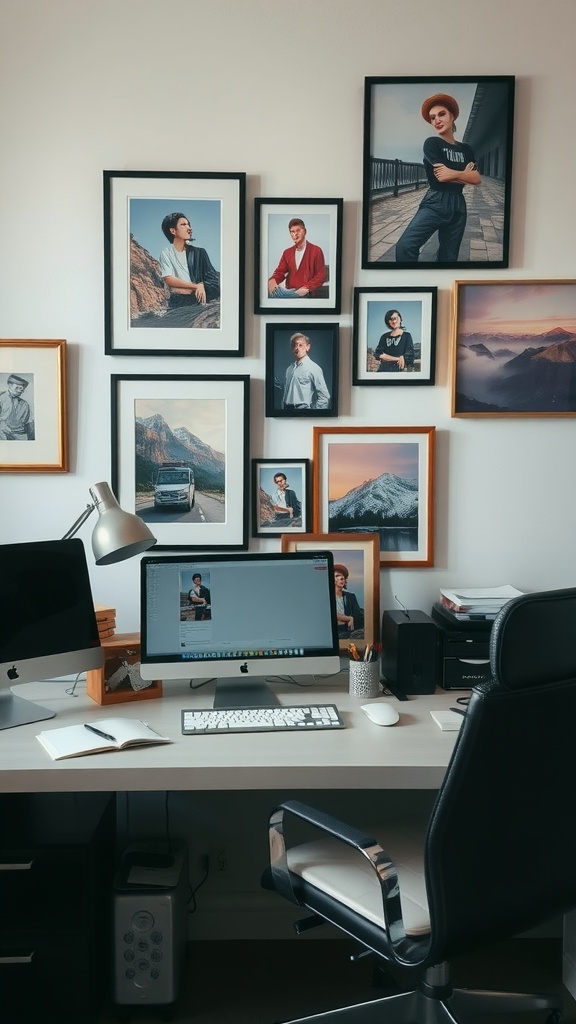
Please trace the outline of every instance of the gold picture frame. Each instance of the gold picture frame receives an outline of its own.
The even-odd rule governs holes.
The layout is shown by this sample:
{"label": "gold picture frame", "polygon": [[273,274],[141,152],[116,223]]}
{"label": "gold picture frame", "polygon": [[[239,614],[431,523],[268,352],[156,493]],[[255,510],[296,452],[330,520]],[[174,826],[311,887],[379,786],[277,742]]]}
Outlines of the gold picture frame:
{"label": "gold picture frame", "polygon": [[66,342],[62,340],[27,340],[1,339],[0,344],[0,473],[68,472],[67,416],[66,399]]}
{"label": "gold picture frame", "polygon": [[346,570],[344,592],[350,596],[353,606],[343,610],[352,616],[356,605],[360,607],[362,614],[362,625],[355,623],[351,630],[345,621],[339,622],[339,645],[341,650],[348,650],[350,641],[370,646],[377,643],[379,636],[379,588],[380,554],[378,535],[357,533],[311,534],[302,535],[282,534],[280,547],[283,552],[310,550],[328,550],[333,554],[334,564]]}

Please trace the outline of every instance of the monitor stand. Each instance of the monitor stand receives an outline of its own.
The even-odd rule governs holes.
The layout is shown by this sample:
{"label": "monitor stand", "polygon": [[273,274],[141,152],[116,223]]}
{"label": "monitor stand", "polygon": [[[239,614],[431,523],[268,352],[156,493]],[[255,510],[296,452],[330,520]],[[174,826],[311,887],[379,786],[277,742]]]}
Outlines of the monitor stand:
{"label": "monitor stand", "polygon": [[22,725],[30,724],[55,717],[57,712],[17,696],[10,692],[0,694],[0,731]]}
{"label": "monitor stand", "polygon": [[233,677],[217,679],[215,695],[213,704],[213,708],[274,707],[280,706],[280,702],[272,691],[263,680]]}

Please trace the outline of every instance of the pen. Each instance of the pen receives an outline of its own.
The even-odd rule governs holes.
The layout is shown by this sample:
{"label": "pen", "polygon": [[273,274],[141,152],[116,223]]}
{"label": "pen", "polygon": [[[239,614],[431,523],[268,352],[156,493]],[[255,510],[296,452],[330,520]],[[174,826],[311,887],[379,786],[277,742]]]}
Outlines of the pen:
{"label": "pen", "polygon": [[354,660],[358,661],[359,657],[357,649],[355,644],[354,643],[350,643],[349,648],[349,650]]}
{"label": "pen", "polygon": [[111,742],[117,742],[115,737],[91,725],[84,723],[84,727],[89,731]]}

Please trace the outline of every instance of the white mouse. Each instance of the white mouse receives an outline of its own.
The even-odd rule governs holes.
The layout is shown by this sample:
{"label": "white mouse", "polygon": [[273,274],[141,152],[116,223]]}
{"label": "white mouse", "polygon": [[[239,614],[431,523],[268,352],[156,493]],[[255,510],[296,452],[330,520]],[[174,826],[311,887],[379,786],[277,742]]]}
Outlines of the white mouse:
{"label": "white mouse", "polygon": [[390,726],[396,724],[399,720],[400,716],[397,710],[391,704],[385,703],[368,704],[361,705],[361,709],[372,722],[380,726]]}

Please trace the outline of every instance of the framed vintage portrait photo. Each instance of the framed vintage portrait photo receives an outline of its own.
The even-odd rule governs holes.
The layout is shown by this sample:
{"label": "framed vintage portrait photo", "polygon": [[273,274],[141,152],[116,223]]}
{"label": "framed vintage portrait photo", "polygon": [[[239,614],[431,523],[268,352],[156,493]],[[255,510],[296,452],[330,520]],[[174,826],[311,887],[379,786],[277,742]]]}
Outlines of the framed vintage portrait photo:
{"label": "framed vintage portrait photo", "polygon": [[0,473],[64,472],[68,469],[66,382],[66,342],[62,340],[11,340],[0,340]]}
{"label": "framed vintage portrait photo", "polygon": [[435,377],[437,288],[358,288],[354,289],[353,345],[353,384],[365,386],[398,385],[403,386],[434,385]]}
{"label": "framed vintage portrait photo", "polygon": [[339,324],[333,324],[293,322],[289,324],[267,323],[266,328],[266,417],[335,417],[338,411]]}
{"label": "framed vintage portrait photo", "polygon": [[374,534],[351,533],[343,534],[308,534],[297,538],[285,533],[282,537],[282,551],[311,550],[327,550],[332,553],[334,560],[335,581],[339,642],[341,649],[347,649],[350,641],[363,641],[367,647],[379,641],[379,596],[380,550],[378,537]]}
{"label": "framed vintage portrait photo", "polygon": [[509,245],[515,77],[511,76],[463,76],[442,78],[430,77],[371,77],[365,79],[362,246],[362,268],[369,269],[467,268],[491,269],[508,267]]}
{"label": "framed vintage portrait photo", "polygon": [[105,353],[110,355],[213,356],[243,355],[244,302],[245,173],[208,173],[190,172],[104,171],[105,317]]}
{"label": "framed vintage portrait photo", "polygon": [[227,376],[111,375],[112,440],[112,488],[122,508],[141,516],[157,538],[156,549],[239,549],[248,547],[248,481],[247,468],[249,405],[249,376]]}
{"label": "framed vintage portrait photo", "polygon": [[304,534],[310,527],[310,464],[308,459],[253,459],[252,464],[252,536],[279,536],[285,532]]}
{"label": "framed vintage portrait photo", "polygon": [[454,303],[452,361],[452,416],[475,417],[576,416],[576,280],[500,280],[495,281],[455,281],[453,289]]}
{"label": "framed vintage portrait photo", "polygon": [[435,427],[313,427],[313,517],[314,531],[320,533],[374,533],[378,536],[381,565],[391,567],[428,567],[433,565],[434,439]]}
{"label": "framed vintage portrait photo", "polygon": [[255,198],[255,230],[254,309],[255,313],[278,314],[340,313],[343,203],[343,199],[271,199]]}

